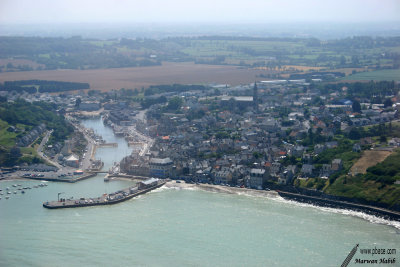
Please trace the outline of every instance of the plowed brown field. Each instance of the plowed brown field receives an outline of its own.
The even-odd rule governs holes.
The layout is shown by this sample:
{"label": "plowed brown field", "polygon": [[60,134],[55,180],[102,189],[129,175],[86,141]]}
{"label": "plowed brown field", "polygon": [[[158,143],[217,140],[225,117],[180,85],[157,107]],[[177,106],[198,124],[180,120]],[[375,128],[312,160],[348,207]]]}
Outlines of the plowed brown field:
{"label": "plowed brown field", "polygon": [[254,82],[258,74],[265,74],[269,72],[260,70],[238,68],[234,66],[208,65],[189,63],[184,63],[165,63],[161,66],[126,68],[100,69],[86,70],[55,70],[37,71],[15,72],[8,72],[0,73],[0,82],[18,80],[32,80],[30,79],[81,82],[88,82],[93,90],[94,89],[105,91],[113,89],[128,88],[136,88],[147,87],[151,85],[168,84],[178,83],[183,84],[195,84],[218,83],[229,84],[234,85]]}
{"label": "plowed brown field", "polygon": [[360,173],[365,174],[367,169],[368,168],[377,164],[382,161],[392,153],[393,152],[387,151],[369,150],[365,150],[367,151],[364,151],[362,157],[353,165],[351,169],[351,173],[355,174]]}

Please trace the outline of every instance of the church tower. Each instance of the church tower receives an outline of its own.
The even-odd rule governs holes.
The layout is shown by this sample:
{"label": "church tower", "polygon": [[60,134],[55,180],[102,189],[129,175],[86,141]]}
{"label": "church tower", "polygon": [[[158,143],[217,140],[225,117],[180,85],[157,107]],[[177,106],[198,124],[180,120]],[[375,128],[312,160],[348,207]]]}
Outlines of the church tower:
{"label": "church tower", "polygon": [[259,102],[258,97],[258,90],[256,82],[254,82],[253,95],[253,101],[254,109],[257,113],[258,111],[258,106]]}

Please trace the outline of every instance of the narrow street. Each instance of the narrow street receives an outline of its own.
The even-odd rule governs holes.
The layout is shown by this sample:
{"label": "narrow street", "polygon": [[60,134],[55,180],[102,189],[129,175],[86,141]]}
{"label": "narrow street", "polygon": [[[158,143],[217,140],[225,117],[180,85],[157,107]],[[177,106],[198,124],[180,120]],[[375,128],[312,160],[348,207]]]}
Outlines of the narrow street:
{"label": "narrow street", "polygon": [[37,149],[38,156],[40,156],[43,160],[60,169],[63,168],[61,165],[56,162],[53,161],[46,156],[45,156],[43,152],[43,148],[46,144],[48,141],[50,137],[53,132],[53,130],[49,130],[51,131],[47,131],[46,134],[39,145],[39,146]]}
{"label": "narrow street", "polygon": [[[145,135],[140,132],[136,129],[136,125],[132,126],[131,126],[128,128],[130,132],[132,135],[136,135],[140,141],[141,140],[144,144],[142,149],[139,153],[139,156],[143,156],[147,153],[148,153],[154,142],[154,140],[148,136]],[[136,119],[144,122],[145,120],[145,112],[146,114],[147,110],[142,110],[136,115]]]}

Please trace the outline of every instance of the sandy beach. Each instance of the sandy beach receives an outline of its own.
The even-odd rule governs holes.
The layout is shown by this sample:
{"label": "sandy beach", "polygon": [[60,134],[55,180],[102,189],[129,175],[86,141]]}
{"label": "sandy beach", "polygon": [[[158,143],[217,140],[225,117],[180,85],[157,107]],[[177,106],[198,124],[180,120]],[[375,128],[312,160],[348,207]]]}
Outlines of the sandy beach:
{"label": "sandy beach", "polygon": [[230,187],[226,186],[206,184],[189,184],[182,181],[178,183],[174,180],[168,182],[163,186],[165,187],[174,188],[178,187],[179,188],[186,189],[190,188],[203,190],[205,191],[221,193],[234,194],[243,194],[262,197],[279,197],[278,193],[275,191],[258,190],[245,188]]}

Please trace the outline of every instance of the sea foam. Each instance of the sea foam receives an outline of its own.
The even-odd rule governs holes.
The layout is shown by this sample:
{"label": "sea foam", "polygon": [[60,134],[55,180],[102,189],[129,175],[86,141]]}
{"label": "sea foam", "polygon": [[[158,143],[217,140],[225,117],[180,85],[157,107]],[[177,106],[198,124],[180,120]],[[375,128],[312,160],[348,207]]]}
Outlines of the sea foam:
{"label": "sea foam", "polygon": [[360,218],[376,224],[381,224],[391,226],[395,228],[400,230],[400,223],[399,221],[395,221],[389,220],[376,216],[368,214],[363,212],[346,209],[334,208],[328,207],[324,207],[312,204],[299,202],[291,200],[288,200],[281,197],[278,197],[274,198],[270,198],[272,199],[279,202],[292,205],[295,205],[299,207],[306,208],[312,208],[317,209],[324,212],[328,212],[338,214],[346,215]]}

